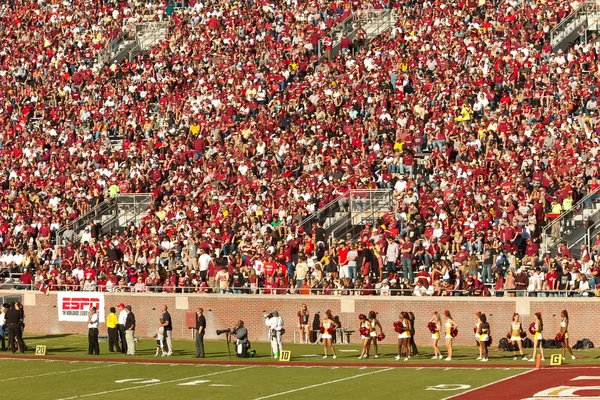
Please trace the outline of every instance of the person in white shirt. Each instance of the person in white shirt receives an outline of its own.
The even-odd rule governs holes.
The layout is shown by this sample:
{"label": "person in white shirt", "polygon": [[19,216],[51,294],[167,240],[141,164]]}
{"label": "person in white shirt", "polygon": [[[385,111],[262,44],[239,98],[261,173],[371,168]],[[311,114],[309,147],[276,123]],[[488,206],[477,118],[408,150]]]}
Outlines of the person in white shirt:
{"label": "person in white shirt", "polygon": [[200,255],[198,259],[199,270],[200,272],[200,276],[203,282],[208,282],[208,271],[210,264],[212,260],[211,256],[208,254],[204,248],[200,248]]}
{"label": "person in white shirt", "polygon": [[5,313],[7,308],[7,304],[3,304],[0,308],[0,330],[1,350],[3,351],[7,350],[5,338]]}
{"label": "person in white shirt", "polygon": [[89,342],[88,351],[88,355],[99,355],[98,329],[99,321],[97,312],[96,307],[92,307],[89,313],[88,318],[88,344]]}
{"label": "person in white shirt", "polygon": [[119,312],[118,317],[118,325],[119,335],[121,342],[121,351],[123,354],[127,354],[127,345],[125,335],[125,326],[127,317],[127,313],[125,309],[125,305],[121,302],[117,307]]}
{"label": "person in white shirt", "polygon": [[278,359],[282,351],[283,351],[282,336],[284,332],[284,323],[283,318],[280,317],[278,311],[273,311],[273,314],[264,314],[266,326],[269,326],[269,336],[271,340],[272,351],[274,359]]}

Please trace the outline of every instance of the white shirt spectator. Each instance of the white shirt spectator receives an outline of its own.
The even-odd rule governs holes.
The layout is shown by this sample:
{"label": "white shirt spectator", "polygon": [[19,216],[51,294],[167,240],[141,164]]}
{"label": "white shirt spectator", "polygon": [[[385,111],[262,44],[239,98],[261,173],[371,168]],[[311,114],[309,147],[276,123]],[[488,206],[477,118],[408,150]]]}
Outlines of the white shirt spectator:
{"label": "white shirt spectator", "polygon": [[98,328],[99,320],[97,312],[90,316],[90,323],[88,323],[88,328],[90,329],[94,328],[96,329]]}
{"label": "white shirt spectator", "polygon": [[207,271],[209,267],[210,262],[212,262],[212,259],[209,254],[205,253],[198,258],[199,267],[200,271]]}

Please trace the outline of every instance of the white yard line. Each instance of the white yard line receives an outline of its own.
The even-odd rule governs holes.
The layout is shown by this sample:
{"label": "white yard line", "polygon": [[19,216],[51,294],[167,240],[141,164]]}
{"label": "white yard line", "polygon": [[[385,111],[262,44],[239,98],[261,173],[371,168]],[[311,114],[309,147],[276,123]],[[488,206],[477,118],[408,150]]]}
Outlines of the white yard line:
{"label": "white yard line", "polygon": [[[115,366],[120,364],[109,364],[107,365],[97,366],[84,368],[74,369],[63,371],[58,371],[45,373],[26,376],[21,376],[6,378],[2,379],[2,382],[32,378],[55,375],[64,374],[68,374],[91,370],[95,369],[111,367]],[[49,360],[44,360],[47,361]]]}
{"label": "white yard line", "polygon": [[521,373],[505,378],[480,386],[467,390],[458,394],[453,395],[445,398],[441,400],[447,400],[478,390],[488,387],[495,384],[519,377],[537,370],[533,369],[532,369]]}
{"label": "white yard line", "polygon": [[189,377],[154,383],[149,384],[110,390],[99,392],[80,395],[64,398],[58,400],[69,400],[88,397],[96,396],[100,396],[108,394],[121,392],[130,390],[134,390],[143,388],[172,383],[212,376],[229,373],[240,371],[252,368],[256,366],[246,366],[246,367],[222,371],[206,374]]}
{"label": "white yard line", "polygon": [[281,396],[297,392],[331,384],[345,381],[362,377],[392,370],[395,368],[387,368],[376,371],[355,375],[348,377],[330,381],[325,382],[318,384],[311,385],[295,389],[266,396],[255,399],[256,400],[261,400]]}

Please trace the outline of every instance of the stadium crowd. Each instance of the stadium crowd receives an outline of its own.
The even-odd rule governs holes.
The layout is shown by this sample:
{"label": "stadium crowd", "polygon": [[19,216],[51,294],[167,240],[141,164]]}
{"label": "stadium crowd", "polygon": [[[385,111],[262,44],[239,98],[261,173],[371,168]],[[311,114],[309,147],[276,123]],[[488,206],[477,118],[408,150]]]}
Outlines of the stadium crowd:
{"label": "stadium crowd", "polygon": [[[0,266],[21,274],[20,287],[48,290],[172,291],[221,291],[274,293],[462,295],[515,294],[545,292],[593,295],[598,283],[600,236],[575,258],[562,246],[555,257],[539,253],[540,233],[548,213],[559,214],[599,187],[598,55],[593,40],[553,54],[549,41],[549,30],[572,11],[568,1],[522,2],[433,1],[421,2],[353,2],[277,1],[273,2],[195,1],[183,4],[83,1],[48,2],[28,0],[2,4],[0,161],[4,175],[0,193]],[[322,227],[300,228],[299,223],[324,205],[354,189],[393,188],[395,204],[376,226],[365,228],[359,238],[338,238],[330,244]],[[357,9],[392,8],[398,20],[394,28],[363,46],[345,41],[341,55],[319,59],[316,49],[330,28]],[[93,225],[74,233],[68,224],[112,195],[149,191],[154,201],[141,223],[115,235],[103,235]],[[98,56],[119,35],[146,20],[169,21],[167,39],[132,60],[103,66]],[[112,147],[110,135],[123,136],[121,148]],[[64,245],[54,245],[60,231]]]}

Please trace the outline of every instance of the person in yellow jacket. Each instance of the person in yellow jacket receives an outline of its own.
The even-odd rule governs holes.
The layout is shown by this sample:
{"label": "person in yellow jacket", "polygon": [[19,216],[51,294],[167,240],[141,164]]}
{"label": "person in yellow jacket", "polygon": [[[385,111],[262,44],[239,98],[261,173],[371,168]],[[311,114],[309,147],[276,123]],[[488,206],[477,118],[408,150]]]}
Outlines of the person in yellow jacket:
{"label": "person in yellow jacket", "polygon": [[453,119],[457,122],[463,122],[470,121],[471,117],[474,112],[468,104],[463,104],[463,105],[460,112],[460,116]]}
{"label": "person in yellow jacket", "polygon": [[114,349],[116,345],[116,352],[120,353],[121,351],[119,344],[119,333],[117,325],[118,325],[118,318],[116,315],[116,310],[113,306],[110,309],[110,314],[106,318],[106,325],[108,329],[109,351],[114,353]]}

